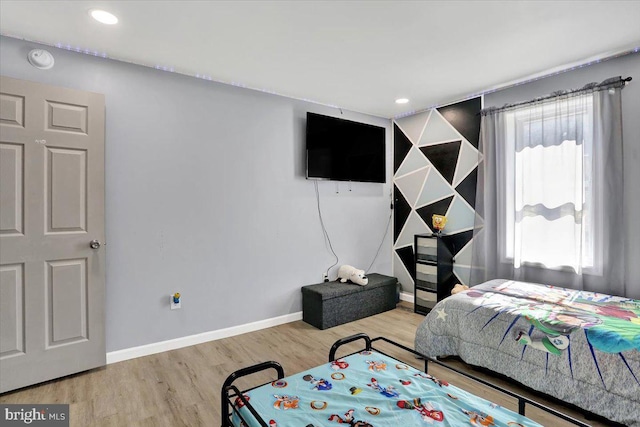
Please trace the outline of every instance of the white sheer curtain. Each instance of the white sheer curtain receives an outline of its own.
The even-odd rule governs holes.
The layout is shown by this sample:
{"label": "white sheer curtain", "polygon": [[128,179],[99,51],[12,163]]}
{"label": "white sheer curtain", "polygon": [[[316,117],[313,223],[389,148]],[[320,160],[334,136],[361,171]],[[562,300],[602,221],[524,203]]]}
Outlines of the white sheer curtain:
{"label": "white sheer curtain", "polygon": [[480,148],[483,157],[479,167],[476,209],[478,216],[474,233],[472,283],[476,284],[494,278],[508,278],[620,295],[625,294],[622,218],[623,209],[621,91],[624,84],[619,78],[577,91],[558,93],[540,100],[506,108],[483,111]]}

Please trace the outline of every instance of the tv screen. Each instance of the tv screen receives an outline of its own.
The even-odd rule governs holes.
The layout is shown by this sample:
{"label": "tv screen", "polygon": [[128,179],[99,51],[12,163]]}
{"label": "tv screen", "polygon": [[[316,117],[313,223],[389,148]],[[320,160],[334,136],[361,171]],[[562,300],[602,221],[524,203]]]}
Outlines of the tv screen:
{"label": "tv screen", "polygon": [[349,181],[386,183],[385,154],[385,128],[308,112],[307,116],[306,137],[307,163],[307,179],[323,179],[339,181]]}

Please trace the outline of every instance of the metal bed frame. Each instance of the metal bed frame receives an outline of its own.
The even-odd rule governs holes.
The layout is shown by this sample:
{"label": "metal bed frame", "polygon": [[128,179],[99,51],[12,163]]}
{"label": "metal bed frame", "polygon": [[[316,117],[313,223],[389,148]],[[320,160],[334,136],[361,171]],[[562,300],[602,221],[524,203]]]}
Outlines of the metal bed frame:
{"label": "metal bed frame", "polygon": [[[474,376],[444,363],[434,358],[425,356],[406,346],[384,337],[371,338],[363,332],[337,340],[332,346],[329,353],[329,362],[336,360],[336,351],[343,345],[362,339],[365,343],[365,348],[349,354],[355,354],[365,350],[369,351],[373,350],[388,357],[396,358],[373,346],[373,342],[386,342],[410,353],[424,360],[424,372],[428,374],[428,364],[432,363],[514,398],[518,400],[518,413],[524,417],[527,404],[538,408],[554,416],[580,427],[591,427],[590,425],[526,397]],[[270,369],[275,369],[278,380],[285,377],[284,369],[278,362],[268,361],[238,370],[229,375],[223,384],[221,396],[221,409],[222,427],[233,427],[232,416],[233,400],[240,400],[248,409],[262,427],[270,427],[257,412],[243,394],[254,389],[270,383],[269,382],[241,391],[232,383],[239,378]],[[241,413],[237,412],[241,420],[248,425]]]}

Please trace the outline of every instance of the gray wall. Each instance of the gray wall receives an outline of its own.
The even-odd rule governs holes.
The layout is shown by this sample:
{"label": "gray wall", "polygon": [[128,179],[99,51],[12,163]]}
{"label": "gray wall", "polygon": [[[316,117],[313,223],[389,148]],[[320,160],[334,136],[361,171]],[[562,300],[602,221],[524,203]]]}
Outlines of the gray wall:
{"label": "gray wall", "polygon": [[[321,281],[323,271],[334,261],[324,242],[318,218],[313,182],[304,179],[305,116],[307,111],[339,116],[337,109],[53,48],[56,66],[47,72],[30,67],[25,56],[36,44],[4,37],[0,38],[0,74],[11,77],[106,94],[106,234],[107,238],[106,301],[107,352],[242,324],[301,311],[300,286]],[[382,239],[390,212],[391,152],[390,120],[345,111],[341,117],[387,127],[387,184],[319,182],[323,217],[341,263],[367,268]],[[391,275],[391,232],[372,271]],[[177,290],[183,294],[182,310],[169,311],[169,295]]]}
{"label": "gray wall", "polygon": [[507,103],[527,100],[559,90],[581,87],[590,82],[600,82],[612,76],[633,77],[633,81],[622,91],[623,118],[625,201],[625,221],[624,225],[610,224],[610,226],[623,226],[625,231],[627,255],[626,260],[627,296],[640,300],[640,222],[637,217],[640,210],[640,53],[625,56],[588,66],[490,94],[485,95],[485,107],[494,106],[501,106]]}

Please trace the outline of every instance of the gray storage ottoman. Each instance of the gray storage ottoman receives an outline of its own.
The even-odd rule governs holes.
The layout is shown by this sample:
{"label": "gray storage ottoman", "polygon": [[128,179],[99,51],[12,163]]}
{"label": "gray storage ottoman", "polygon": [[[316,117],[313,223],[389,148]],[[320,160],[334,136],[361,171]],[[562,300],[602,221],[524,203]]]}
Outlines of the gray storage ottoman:
{"label": "gray storage ottoman", "polygon": [[362,286],[350,283],[328,282],[302,287],[303,313],[303,320],[308,323],[320,329],[326,329],[396,308],[396,292],[397,278],[373,273],[368,275],[368,285]]}

